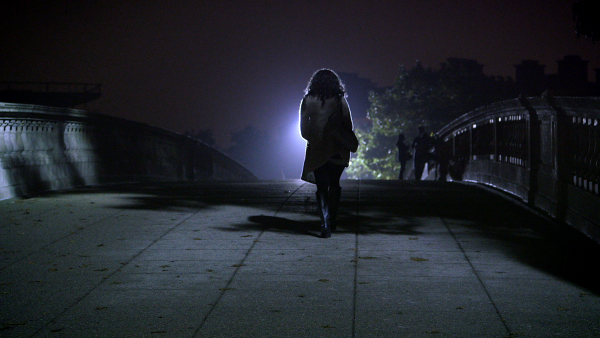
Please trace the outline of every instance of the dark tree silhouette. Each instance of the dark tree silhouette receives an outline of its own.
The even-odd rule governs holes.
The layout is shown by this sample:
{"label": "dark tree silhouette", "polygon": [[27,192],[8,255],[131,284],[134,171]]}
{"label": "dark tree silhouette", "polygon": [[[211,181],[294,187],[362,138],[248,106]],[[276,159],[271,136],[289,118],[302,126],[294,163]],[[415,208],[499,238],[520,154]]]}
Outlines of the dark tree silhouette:
{"label": "dark tree silhouette", "polygon": [[574,20],[576,25],[576,32],[578,37],[585,36],[586,38],[595,42],[600,39],[600,17],[598,9],[598,0],[583,0],[575,3],[573,7]]}
{"label": "dark tree silhouette", "polygon": [[209,128],[210,129],[201,129],[197,131],[195,131],[192,127],[192,131],[187,131],[186,130],[185,135],[190,137],[201,141],[211,146],[214,146],[216,142],[214,136],[213,130]]}
{"label": "dark tree silhouette", "polygon": [[262,131],[257,129],[252,126],[248,126],[241,130],[232,134],[231,140],[234,144],[224,152],[247,168],[260,179],[281,179],[280,167],[278,163],[281,159],[277,157],[278,151],[278,143],[273,140],[266,131]]}

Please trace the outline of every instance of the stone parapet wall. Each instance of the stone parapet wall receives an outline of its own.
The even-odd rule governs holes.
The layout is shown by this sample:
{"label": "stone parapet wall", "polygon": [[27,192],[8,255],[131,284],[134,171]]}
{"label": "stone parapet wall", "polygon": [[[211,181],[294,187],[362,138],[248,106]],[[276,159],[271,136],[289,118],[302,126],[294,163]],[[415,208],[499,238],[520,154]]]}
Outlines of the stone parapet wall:
{"label": "stone parapet wall", "polygon": [[0,199],[28,195],[51,190],[67,189],[80,186],[132,182],[222,180],[257,180],[251,172],[221,152],[201,142],[182,135],[128,120],[78,110],[19,104],[0,103]]}

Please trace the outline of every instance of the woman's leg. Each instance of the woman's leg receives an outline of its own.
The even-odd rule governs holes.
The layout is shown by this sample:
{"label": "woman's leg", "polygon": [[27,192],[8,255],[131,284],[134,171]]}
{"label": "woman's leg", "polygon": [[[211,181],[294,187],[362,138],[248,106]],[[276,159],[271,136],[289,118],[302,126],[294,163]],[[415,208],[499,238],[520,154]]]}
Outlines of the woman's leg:
{"label": "woman's leg", "polygon": [[341,195],[340,179],[342,174],[345,167],[340,165],[331,164],[330,169],[330,176],[329,199],[329,207],[330,223],[331,231],[335,231],[337,228],[337,224],[336,219],[338,211]]}
{"label": "woman's leg", "polygon": [[326,238],[330,237],[332,230],[335,230],[335,218],[337,214],[341,193],[341,188],[339,182],[344,169],[344,166],[334,164],[330,162],[328,162],[314,171],[316,181],[317,189],[316,197],[319,208],[319,214],[322,220],[321,233],[322,237]]}
{"label": "woman's leg", "polygon": [[330,179],[328,162],[322,166],[318,168],[314,171],[316,182],[317,187],[316,196],[319,213],[321,220],[321,237],[326,238],[331,236],[330,220],[329,207],[329,193]]}

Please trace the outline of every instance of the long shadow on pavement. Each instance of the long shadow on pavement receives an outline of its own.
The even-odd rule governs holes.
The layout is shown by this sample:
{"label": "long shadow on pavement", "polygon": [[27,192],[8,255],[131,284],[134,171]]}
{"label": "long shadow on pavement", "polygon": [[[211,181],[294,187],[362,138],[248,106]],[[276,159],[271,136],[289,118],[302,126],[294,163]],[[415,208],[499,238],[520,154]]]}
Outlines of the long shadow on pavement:
{"label": "long shadow on pavement", "polygon": [[[555,275],[587,288],[596,294],[600,294],[600,281],[595,271],[600,257],[598,245],[567,227],[557,225],[521,206],[508,197],[493,193],[474,185],[440,182],[364,181],[359,183],[347,181],[341,185],[349,187],[360,183],[360,207],[363,212],[356,215],[351,197],[346,196],[340,208],[340,231],[364,234],[421,235],[419,218],[438,217],[448,222],[457,221],[479,235],[502,243],[507,254],[528,265]],[[185,183],[173,183],[149,185],[128,185],[83,189],[60,194],[97,193],[113,193],[124,194],[124,203],[112,208],[150,210],[169,210],[181,208],[199,210],[224,205],[245,206],[262,209],[274,215],[280,204],[295,192],[301,184],[298,180],[248,183],[227,183],[203,182],[191,184]],[[266,231],[284,232],[301,236],[313,236],[318,233],[319,221],[315,220],[298,221],[278,216],[253,215],[221,230],[228,231],[255,229]],[[314,196],[307,192],[305,196],[298,196],[288,203],[295,212],[316,214]],[[405,221],[395,222],[400,217]],[[347,189],[342,195],[351,193]]]}

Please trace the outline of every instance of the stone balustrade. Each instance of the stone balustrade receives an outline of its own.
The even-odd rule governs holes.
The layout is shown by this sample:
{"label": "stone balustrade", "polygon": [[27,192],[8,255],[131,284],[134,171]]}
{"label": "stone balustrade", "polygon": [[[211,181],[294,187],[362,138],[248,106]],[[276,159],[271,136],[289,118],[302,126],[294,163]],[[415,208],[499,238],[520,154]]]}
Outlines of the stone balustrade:
{"label": "stone balustrade", "polygon": [[600,243],[600,98],[535,97],[517,99],[496,103],[473,111],[452,122],[437,133],[436,149],[440,175],[445,179],[448,175],[455,180],[464,180],[486,184],[513,194],[529,205],[545,212],[559,221],[565,222]]}
{"label": "stone balustrade", "polygon": [[77,110],[20,104],[0,103],[0,199],[22,196],[47,191],[72,188],[79,186],[133,182],[214,180],[256,180],[255,176],[245,168],[219,151],[201,142],[182,135],[128,120]]}

